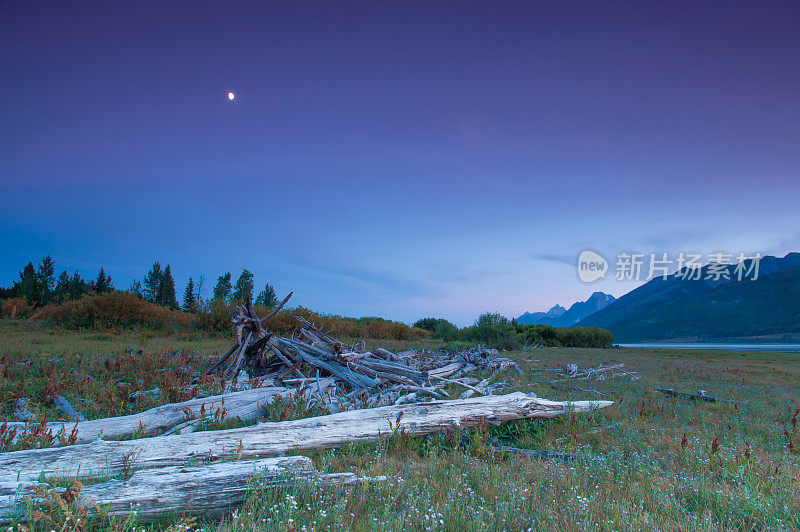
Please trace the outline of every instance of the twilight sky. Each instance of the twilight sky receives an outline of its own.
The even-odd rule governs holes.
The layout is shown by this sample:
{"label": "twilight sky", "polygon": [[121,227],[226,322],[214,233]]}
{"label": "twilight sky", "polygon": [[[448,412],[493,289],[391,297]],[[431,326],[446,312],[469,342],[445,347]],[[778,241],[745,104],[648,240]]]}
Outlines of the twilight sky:
{"label": "twilight sky", "polygon": [[690,2],[643,8],[633,4],[496,2],[187,2],[61,2],[3,1],[0,10],[0,285],[10,285],[25,262],[52,252],[58,266],[93,276],[102,264],[122,289],[157,260],[171,264],[181,293],[189,276],[253,270],[257,285],[272,281],[280,296],[294,289],[293,303],[347,316],[377,315],[409,322],[431,314],[465,326],[487,309],[510,316],[584,299],[596,289],[620,296],[637,285],[608,278],[589,285],[578,280],[574,261],[583,249],[597,250],[613,263],[620,252],[784,253],[800,250],[800,12],[797,3]]}

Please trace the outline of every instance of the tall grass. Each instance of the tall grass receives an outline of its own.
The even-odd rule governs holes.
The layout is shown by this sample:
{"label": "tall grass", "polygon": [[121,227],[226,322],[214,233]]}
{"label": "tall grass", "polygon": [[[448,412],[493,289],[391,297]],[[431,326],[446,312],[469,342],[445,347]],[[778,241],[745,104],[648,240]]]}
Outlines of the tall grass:
{"label": "tall grass", "polygon": [[[573,415],[547,421],[525,421],[416,438],[399,429],[375,444],[358,443],[312,454],[316,468],[326,473],[347,471],[370,477],[387,476],[385,480],[365,482],[348,492],[327,491],[307,482],[265,487],[255,481],[246,505],[232,509],[223,520],[199,521],[192,528],[222,531],[351,530],[690,530],[795,530],[800,528],[800,412],[800,355],[633,349],[614,350],[545,348],[512,354],[526,375],[503,374],[509,390],[522,390],[553,400],[610,399],[615,405],[588,415]],[[38,402],[37,390],[56,390],[83,405],[76,397],[95,402],[103,410],[128,396],[115,385],[120,381],[150,386],[168,386],[167,370],[179,375],[181,365],[203,370],[205,357],[227,346],[228,340],[122,334],[32,331],[18,325],[5,325],[0,331],[0,354],[4,371],[2,420],[10,420],[12,402],[18,390]],[[641,376],[637,381],[622,377],[563,383],[543,368],[562,368],[573,363],[582,368],[618,363]],[[489,447],[494,443],[529,449],[544,449],[571,455],[576,459],[541,461],[518,455],[493,453]],[[317,414],[299,401],[283,401],[264,412],[266,418],[276,421]],[[656,386],[709,394],[743,403],[700,403],[658,394]],[[151,528],[161,530],[178,524],[181,516],[170,516]],[[182,360],[145,354],[153,351],[172,352],[183,349]],[[147,404],[117,405],[120,413],[159,404],[160,399]],[[135,362],[127,348],[145,344],[143,360]],[[38,414],[56,416],[46,403],[31,406]],[[91,529],[113,529],[107,519],[92,523]],[[393,340],[385,342],[398,350],[415,344]],[[79,407],[90,417],[101,414],[84,406]],[[75,376],[61,376],[67,366]],[[60,528],[47,521],[48,530]]]}

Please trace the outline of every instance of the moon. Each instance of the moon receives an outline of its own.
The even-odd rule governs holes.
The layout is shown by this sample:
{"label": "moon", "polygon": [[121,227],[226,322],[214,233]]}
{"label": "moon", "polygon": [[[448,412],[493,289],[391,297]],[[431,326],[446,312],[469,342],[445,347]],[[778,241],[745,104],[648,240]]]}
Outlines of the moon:
{"label": "moon", "polygon": [[233,101],[235,97],[235,94],[232,92],[228,92],[227,96],[230,101]]}

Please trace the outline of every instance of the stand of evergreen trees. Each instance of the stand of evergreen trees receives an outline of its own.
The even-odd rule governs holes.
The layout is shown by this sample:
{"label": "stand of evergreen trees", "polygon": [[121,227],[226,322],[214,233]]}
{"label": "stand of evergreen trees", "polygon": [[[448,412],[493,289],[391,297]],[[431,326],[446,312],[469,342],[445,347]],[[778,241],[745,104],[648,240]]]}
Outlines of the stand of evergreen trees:
{"label": "stand of evergreen trees", "polygon": [[[233,284],[230,271],[219,276],[212,290],[212,299],[205,299],[205,276],[200,275],[197,282],[190,276],[180,305],[178,300],[175,283],[170,265],[163,267],[157,260],[140,282],[135,278],[126,292],[153,305],[151,313],[164,313],[157,307],[194,314],[196,318],[184,315],[185,319],[192,319],[203,329],[216,332],[229,331],[231,305],[243,303],[255,293],[254,275],[245,268]],[[528,325],[516,323],[496,313],[485,313],[478,318],[473,326],[460,329],[445,319],[427,318],[417,321],[412,327],[426,331],[447,343],[459,340],[478,342],[504,349],[514,349],[527,346],[578,347],[610,347],[614,341],[613,335],[607,330],[596,328],[557,328],[545,325]],[[0,299],[22,298],[30,307],[41,307],[81,300],[84,296],[99,295],[115,292],[111,276],[101,267],[96,277],[87,281],[76,271],[71,275],[65,270],[56,277],[55,263],[51,255],[46,255],[36,267],[31,261],[19,272],[19,279],[9,288],[0,288]],[[362,327],[367,335],[387,334],[396,336],[409,335],[406,324],[392,334],[384,332],[399,324],[378,318],[364,318],[354,319],[335,317],[352,323],[360,331]],[[272,308],[278,305],[276,290],[267,282],[253,302],[258,306]],[[122,323],[124,318],[116,316],[113,323]]]}
{"label": "stand of evergreen trees", "polygon": [[[196,283],[193,277],[189,278],[180,305],[177,295],[175,283],[170,265],[163,267],[157,260],[141,281],[134,279],[127,292],[145,301],[174,310],[180,310],[196,314],[207,310],[213,305],[227,306],[237,303],[242,303],[249,297],[254,297],[254,275],[245,268],[234,285],[231,281],[233,276],[228,272],[218,277],[211,300],[205,300],[205,276],[201,274]],[[52,304],[59,305],[68,301],[76,301],[85,296],[115,292],[112,279],[101,266],[96,278],[86,281],[77,270],[71,274],[65,270],[56,277],[55,262],[51,255],[44,256],[37,267],[31,261],[19,271],[19,279],[9,288],[0,287],[0,299],[22,298],[34,308]],[[255,298],[255,304],[270,308],[279,304],[274,287],[267,283]]]}
{"label": "stand of evergreen trees", "polygon": [[105,293],[114,291],[112,279],[101,266],[96,278],[87,281],[76,270],[71,276],[67,270],[62,271],[56,278],[55,273],[55,262],[51,255],[44,256],[38,266],[30,262],[18,273],[19,277],[10,288],[0,288],[0,299],[21,298],[35,306],[42,306],[50,304],[60,304],[66,301],[79,299],[85,295]]}

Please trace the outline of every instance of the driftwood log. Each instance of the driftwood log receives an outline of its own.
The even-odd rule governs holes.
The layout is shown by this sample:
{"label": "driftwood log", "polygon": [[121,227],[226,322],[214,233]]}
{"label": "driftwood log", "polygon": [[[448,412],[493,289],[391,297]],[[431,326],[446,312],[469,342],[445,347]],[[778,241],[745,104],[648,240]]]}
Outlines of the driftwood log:
{"label": "driftwood log", "polygon": [[[205,517],[219,516],[245,501],[249,489],[256,487],[268,487],[297,481],[314,485],[335,488],[351,486],[360,481],[368,480],[351,473],[344,473],[321,475],[315,470],[309,458],[300,456],[266,458],[252,461],[222,462],[205,466],[171,467],[136,471],[131,477],[124,480],[110,480],[102,483],[83,486],[79,494],[79,503],[89,511],[90,516],[97,514],[95,503],[109,515],[125,517],[135,512],[140,523],[150,523],[168,514],[199,515]],[[35,483],[23,488],[14,496],[7,496],[4,506],[0,498],[0,522],[8,522],[24,514],[24,496],[35,496],[31,486],[37,486],[52,490],[47,484]]]}
{"label": "driftwood log", "polygon": [[[227,413],[225,417],[231,417],[231,412],[240,411],[243,407],[250,406],[254,408],[271,400],[278,395],[288,397],[297,391],[293,388],[263,387],[203,398],[193,399],[182,402],[163,405],[137,414],[94,420],[75,422],[49,422],[46,427],[54,435],[62,434],[65,440],[71,435],[73,430],[77,428],[75,443],[88,443],[101,438],[115,440],[130,438],[136,434],[143,436],[156,436],[186,421],[188,417],[194,416],[199,418],[203,409],[207,415],[213,415],[216,410],[224,407]],[[8,428],[17,430],[17,435],[31,423],[17,422],[8,422]],[[57,438],[51,445],[55,446],[61,445]]]}
{"label": "driftwood log", "polygon": [[61,395],[54,395],[54,402],[55,406],[67,415],[71,419],[74,421],[84,421],[86,420],[85,416],[75,409],[68,401],[68,400]]}
{"label": "driftwood log", "polygon": [[225,462],[206,466],[184,467],[172,467],[138,471],[129,479],[122,481],[116,480],[100,484],[84,487],[81,493],[83,505],[94,510],[94,502],[111,515],[128,516],[134,508],[139,522],[150,523],[169,513],[181,513],[206,517],[219,516],[244,502],[250,488],[262,486],[267,487],[297,481],[303,481],[335,488],[353,485],[361,479],[353,473],[344,473],[321,475],[314,470],[310,458],[300,456],[278,457],[242,462]]}
{"label": "driftwood log", "polygon": [[399,427],[410,435],[426,435],[446,429],[475,426],[484,422],[495,424],[523,418],[550,418],[570,412],[585,412],[614,404],[608,401],[555,402],[536,398],[518,392],[506,395],[349,411],[318,417],[286,422],[266,422],[243,428],[122,441],[95,441],[91,443],[51,449],[35,449],[0,454],[0,487],[35,481],[43,474],[47,477],[71,477],[96,474],[114,476],[137,470],[185,465],[191,461],[201,460],[212,462],[233,458],[248,460],[274,456],[291,451],[305,451],[335,447],[351,441],[374,441]]}

